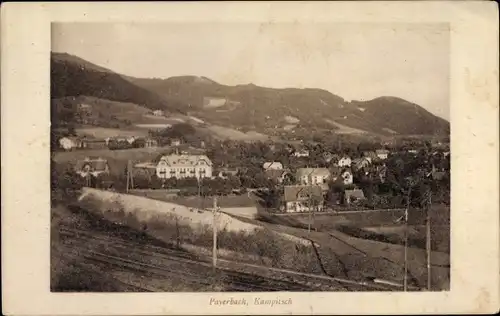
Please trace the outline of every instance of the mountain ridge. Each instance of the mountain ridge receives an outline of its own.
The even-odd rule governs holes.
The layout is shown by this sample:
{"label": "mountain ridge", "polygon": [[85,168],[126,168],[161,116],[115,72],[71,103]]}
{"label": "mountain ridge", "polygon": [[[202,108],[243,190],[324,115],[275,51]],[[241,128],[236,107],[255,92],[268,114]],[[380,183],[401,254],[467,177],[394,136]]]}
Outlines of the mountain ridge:
{"label": "mountain ridge", "polygon": [[[299,128],[316,128],[341,133],[339,129],[342,125],[369,133],[386,135],[393,133],[400,134],[425,135],[449,133],[449,122],[416,104],[395,96],[382,96],[367,101],[347,100],[326,90],[317,88],[286,88],[282,89],[263,87],[252,84],[230,86],[219,83],[207,77],[187,75],[164,78],[138,78],[119,74],[111,70],[91,63],[79,57],[63,53],[51,53],[51,98],[75,95],[86,95],[94,97],[138,104],[153,109],[162,109],[169,113],[182,113],[195,116],[207,122],[233,128],[241,128],[267,133],[290,133]],[[296,118],[297,124],[289,124],[283,119],[288,116]]]}

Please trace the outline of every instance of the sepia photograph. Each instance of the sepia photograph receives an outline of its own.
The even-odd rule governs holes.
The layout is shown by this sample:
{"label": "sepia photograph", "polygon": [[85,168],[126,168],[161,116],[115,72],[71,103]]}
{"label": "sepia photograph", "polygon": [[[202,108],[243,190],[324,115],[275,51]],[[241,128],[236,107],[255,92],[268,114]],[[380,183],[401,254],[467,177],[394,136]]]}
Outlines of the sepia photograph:
{"label": "sepia photograph", "polygon": [[450,28],[446,23],[304,23],[231,23],[52,23],[51,32],[50,76],[51,84],[51,288],[52,292],[160,292],[373,291],[445,291],[450,289],[450,143],[449,98]]}
{"label": "sepia photograph", "polygon": [[499,110],[498,6],[487,1],[420,1],[174,2],[77,2],[1,3],[0,19],[2,167],[2,313],[6,315],[246,315],[495,314],[500,309]]}

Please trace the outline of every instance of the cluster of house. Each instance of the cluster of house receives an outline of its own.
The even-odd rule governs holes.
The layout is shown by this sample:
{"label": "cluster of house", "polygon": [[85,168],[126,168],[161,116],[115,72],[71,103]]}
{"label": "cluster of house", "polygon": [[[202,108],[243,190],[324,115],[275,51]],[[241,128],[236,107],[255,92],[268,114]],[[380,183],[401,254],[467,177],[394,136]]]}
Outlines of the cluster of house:
{"label": "cluster of house", "polygon": [[[353,159],[346,155],[337,155],[329,153],[324,153],[324,158],[330,167],[324,168],[299,168],[293,173],[280,162],[276,161],[265,162],[262,166],[265,176],[282,186],[283,190],[280,207],[281,212],[296,212],[321,211],[325,209],[325,197],[331,183],[342,184],[347,187],[344,192],[344,203],[348,205],[364,200],[364,194],[353,182],[355,173],[364,172],[368,177],[377,178],[381,183],[385,182],[387,170],[384,160],[388,159],[389,151],[383,149],[364,153],[362,157]],[[154,173],[160,179],[178,178],[176,179],[189,178],[203,179],[207,178],[236,176],[239,170],[235,168],[219,168],[215,171],[212,161],[204,154],[177,153],[161,156],[156,162],[140,163],[133,166],[137,169],[149,169],[150,173]],[[106,160],[101,158],[87,158],[78,163],[76,172],[83,177],[97,176],[103,173],[109,173],[109,166]],[[437,170],[433,168],[432,172],[435,178],[445,174],[444,170]]]}
{"label": "cluster of house", "polygon": [[[159,146],[158,140],[148,137],[131,136],[127,137],[110,137],[102,139],[82,137],[66,136],[59,139],[59,145],[62,150],[69,151],[84,149],[102,149],[106,148],[111,149],[143,148],[153,148]],[[179,139],[170,139],[170,146],[181,146],[181,140]]]}
{"label": "cluster of house", "polygon": [[[340,183],[346,186],[353,186],[353,173],[363,169],[367,174],[371,173],[379,178],[384,183],[386,174],[386,168],[384,163],[373,165],[374,160],[378,160],[382,161],[388,158],[389,151],[382,149],[374,152],[365,152],[361,158],[352,159],[346,155],[340,156],[329,153],[324,154],[325,161],[330,164],[329,168],[298,168],[292,177],[290,170],[284,168],[282,162],[266,162],[262,166],[267,177],[274,180],[279,184],[283,184],[283,196],[281,200],[280,210],[286,212],[303,212],[312,210],[321,211],[324,209],[324,198],[329,188],[329,183]],[[354,188],[345,190],[345,203],[348,204],[364,199],[363,191],[354,186]],[[291,184],[287,179],[294,179],[295,183]]]}

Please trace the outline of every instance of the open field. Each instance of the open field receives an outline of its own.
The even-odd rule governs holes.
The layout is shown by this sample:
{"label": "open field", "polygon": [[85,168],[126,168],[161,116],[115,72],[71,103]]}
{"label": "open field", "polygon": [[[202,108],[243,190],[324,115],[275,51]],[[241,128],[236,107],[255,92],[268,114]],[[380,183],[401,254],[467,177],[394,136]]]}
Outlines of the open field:
{"label": "open field", "polygon": [[148,130],[138,128],[134,129],[119,129],[115,128],[93,127],[82,127],[74,129],[78,135],[87,136],[94,137],[92,138],[102,139],[114,137],[119,137],[140,136],[148,136]]}
{"label": "open field", "polygon": [[254,131],[244,132],[239,131],[231,128],[217,125],[210,125],[205,128],[216,137],[222,139],[226,139],[238,141],[252,141],[267,140],[269,136]]}
{"label": "open field", "polygon": [[[352,279],[359,279],[376,277],[402,283],[404,259],[404,247],[400,245],[383,241],[357,237],[335,229],[324,231],[313,231],[308,233],[307,226],[299,222],[293,217],[276,217],[270,218],[262,215],[260,222],[266,227],[312,240],[319,246],[318,251],[326,271],[331,275],[344,275]],[[432,283],[434,290],[444,290],[449,289],[450,258],[448,253],[433,250],[432,255]],[[410,279],[413,284],[421,287],[425,287],[426,277],[425,250],[410,246],[408,253]],[[272,223],[273,218],[281,223]]]}
{"label": "open field", "polygon": [[329,119],[325,119],[326,122],[337,128],[335,131],[336,134],[367,134],[367,131],[350,127]]}

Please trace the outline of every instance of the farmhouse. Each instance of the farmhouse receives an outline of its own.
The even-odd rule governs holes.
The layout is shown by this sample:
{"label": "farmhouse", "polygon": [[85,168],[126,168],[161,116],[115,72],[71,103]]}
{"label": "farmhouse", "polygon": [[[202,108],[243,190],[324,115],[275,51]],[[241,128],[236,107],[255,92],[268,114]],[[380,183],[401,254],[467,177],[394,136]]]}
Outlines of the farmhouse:
{"label": "farmhouse", "polygon": [[283,170],[283,164],[280,162],[272,161],[274,162],[265,162],[263,165],[263,169],[266,170]]}
{"label": "farmhouse", "polygon": [[77,162],[75,166],[75,172],[82,177],[86,177],[90,175],[96,177],[102,174],[109,174],[109,165],[107,160],[99,157],[97,158],[86,157],[85,159]]}
{"label": "farmhouse", "polygon": [[183,155],[173,154],[171,155],[166,155],[161,157],[156,168],[156,173],[158,177],[162,179],[173,178],[181,178],[194,177],[198,179],[203,178],[212,178],[212,163],[206,155]]}
{"label": "farmhouse", "polygon": [[284,186],[284,194],[281,202],[280,209],[283,212],[298,212],[319,211],[323,211],[324,201],[321,186],[310,186],[297,185],[293,186]]}

